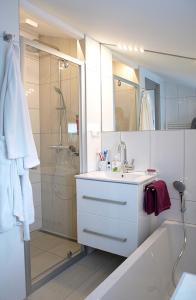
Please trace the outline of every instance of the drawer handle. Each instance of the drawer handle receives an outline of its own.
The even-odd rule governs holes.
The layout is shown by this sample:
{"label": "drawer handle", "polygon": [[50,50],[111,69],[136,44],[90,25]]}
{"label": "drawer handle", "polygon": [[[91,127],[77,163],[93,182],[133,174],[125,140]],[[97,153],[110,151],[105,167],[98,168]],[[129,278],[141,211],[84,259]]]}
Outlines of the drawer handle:
{"label": "drawer handle", "polygon": [[110,235],[105,234],[97,232],[87,229],[83,229],[83,232],[98,236],[106,238],[113,240],[118,241],[123,243],[127,241],[127,238],[123,238],[117,237]]}
{"label": "drawer handle", "polygon": [[83,199],[84,199],[96,201],[101,202],[113,204],[120,205],[125,205],[128,203],[125,201],[118,201],[107,199],[100,198],[88,196],[86,196],[84,194]]}

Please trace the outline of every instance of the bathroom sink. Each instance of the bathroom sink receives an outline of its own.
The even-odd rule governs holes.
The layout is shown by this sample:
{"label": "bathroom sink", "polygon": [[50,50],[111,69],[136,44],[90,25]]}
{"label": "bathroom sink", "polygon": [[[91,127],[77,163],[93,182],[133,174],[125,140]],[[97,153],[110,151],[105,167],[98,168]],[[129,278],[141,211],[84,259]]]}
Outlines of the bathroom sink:
{"label": "bathroom sink", "polygon": [[139,184],[141,184],[147,181],[156,177],[156,173],[155,175],[148,175],[144,172],[135,171],[128,173],[117,172],[113,172],[107,171],[109,172],[101,171],[94,171],[96,172],[91,172],[78,175],[75,176],[76,178],[94,180],[107,181],[124,183]]}

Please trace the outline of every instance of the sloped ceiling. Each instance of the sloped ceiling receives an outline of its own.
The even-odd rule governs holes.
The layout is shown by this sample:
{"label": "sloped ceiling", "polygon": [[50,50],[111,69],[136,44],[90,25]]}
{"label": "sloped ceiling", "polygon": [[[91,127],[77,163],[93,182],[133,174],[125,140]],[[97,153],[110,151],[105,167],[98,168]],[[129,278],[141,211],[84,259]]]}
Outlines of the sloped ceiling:
{"label": "sloped ceiling", "polygon": [[[196,19],[195,15],[196,9],[196,0],[123,0],[119,1],[113,0],[43,0],[28,0],[32,3],[43,8],[50,13],[55,15],[79,30],[91,36],[101,42],[116,44],[120,43],[141,46],[146,49],[177,54],[184,56],[196,57]],[[146,53],[142,54],[122,51],[115,47],[115,51],[121,52],[136,62],[157,72],[177,79],[196,87],[196,61],[173,58],[159,55]]]}

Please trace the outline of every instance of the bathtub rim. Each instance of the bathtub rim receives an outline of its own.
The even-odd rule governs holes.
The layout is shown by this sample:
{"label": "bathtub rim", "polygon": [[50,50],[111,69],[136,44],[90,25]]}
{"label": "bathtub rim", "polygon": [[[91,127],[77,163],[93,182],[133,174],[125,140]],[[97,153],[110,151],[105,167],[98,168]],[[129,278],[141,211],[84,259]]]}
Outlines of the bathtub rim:
{"label": "bathtub rim", "polygon": [[[178,226],[182,226],[182,222],[166,220],[134,251],[122,264],[118,267],[94,290],[84,299],[87,300],[99,300],[119,281],[121,277],[125,275],[128,270],[138,261],[141,257],[154,243],[164,232],[168,230],[168,226],[176,225]],[[196,228],[196,225],[187,223],[185,225],[187,226]]]}

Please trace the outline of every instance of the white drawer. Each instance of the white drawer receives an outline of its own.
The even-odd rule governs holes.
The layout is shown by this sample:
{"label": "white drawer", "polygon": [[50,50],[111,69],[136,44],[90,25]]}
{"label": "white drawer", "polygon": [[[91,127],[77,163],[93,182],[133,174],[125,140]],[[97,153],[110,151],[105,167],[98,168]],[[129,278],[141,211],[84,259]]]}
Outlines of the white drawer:
{"label": "white drawer", "polygon": [[96,215],[86,214],[79,213],[77,221],[78,225],[78,242],[84,245],[90,246],[95,248],[127,257],[137,248],[138,244],[137,238],[138,234],[138,229],[136,224],[129,221],[124,221],[116,219],[112,219],[105,217]]}
{"label": "white drawer", "polygon": [[138,195],[138,187],[135,185],[107,182],[102,182],[98,181],[77,179],[77,210],[81,213],[87,213],[114,218],[125,220],[130,220],[135,223],[137,222],[138,218],[138,213],[137,215],[138,207]]}

